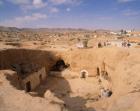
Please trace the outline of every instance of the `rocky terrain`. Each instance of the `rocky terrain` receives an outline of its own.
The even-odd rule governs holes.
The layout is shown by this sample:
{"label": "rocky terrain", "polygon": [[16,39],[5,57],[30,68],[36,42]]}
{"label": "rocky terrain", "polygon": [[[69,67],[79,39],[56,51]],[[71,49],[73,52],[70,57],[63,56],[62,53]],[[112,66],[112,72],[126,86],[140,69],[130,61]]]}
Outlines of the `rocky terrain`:
{"label": "rocky terrain", "polygon": [[[28,29],[6,28],[0,27],[0,39],[1,37],[0,46],[0,111],[68,111],[139,111],[140,95],[140,58],[139,39],[136,37],[128,37],[110,34],[109,31],[89,31],[81,29],[76,30],[72,29],[56,29],[52,31],[52,29],[42,29],[38,30],[32,29]],[[16,78],[17,70],[13,70],[13,66],[21,65],[25,66],[22,69],[30,72],[37,69],[41,67],[45,67],[46,72],[47,76],[45,81],[43,81],[32,91],[28,92],[20,88],[20,83],[18,82],[18,78]],[[128,38],[131,44],[136,43],[135,45],[131,45],[131,47],[123,47],[117,46],[118,42],[128,40]],[[76,45],[79,40],[82,41],[88,39],[87,46],[79,49]],[[98,47],[98,43],[101,42],[103,43],[107,41],[110,45],[103,45],[102,47]],[[68,67],[62,67],[60,66],[64,63]],[[62,64],[56,64],[61,59]],[[113,42],[116,40],[117,38],[117,42]],[[111,44],[117,43],[114,45]]]}

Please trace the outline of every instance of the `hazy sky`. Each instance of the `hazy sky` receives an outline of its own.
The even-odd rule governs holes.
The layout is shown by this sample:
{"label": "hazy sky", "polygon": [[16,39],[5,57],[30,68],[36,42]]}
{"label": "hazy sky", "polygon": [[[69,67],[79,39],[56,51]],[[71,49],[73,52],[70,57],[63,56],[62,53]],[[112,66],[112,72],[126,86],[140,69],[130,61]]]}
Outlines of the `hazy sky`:
{"label": "hazy sky", "polygon": [[78,28],[99,29],[119,29],[123,28],[130,29],[136,28],[134,29],[140,29],[140,0],[0,0],[0,25],[3,26],[25,27],[30,27],[34,28],[43,27],[51,27],[51,28],[55,27]]}

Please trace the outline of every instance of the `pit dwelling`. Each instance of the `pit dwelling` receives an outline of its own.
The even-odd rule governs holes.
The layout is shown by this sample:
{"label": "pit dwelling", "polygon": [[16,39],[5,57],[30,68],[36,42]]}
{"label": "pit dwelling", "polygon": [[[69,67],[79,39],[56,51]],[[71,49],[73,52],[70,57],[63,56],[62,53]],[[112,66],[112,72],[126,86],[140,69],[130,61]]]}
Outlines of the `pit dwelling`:
{"label": "pit dwelling", "polygon": [[[32,110],[37,111],[45,111],[45,107],[50,109],[47,111],[118,111],[118,108],[127,109],[129,105],[134,102],[139,103],[134,98],[140,97],[134,93],[139,91],[139,85],[134,83],[140,83],[139,75],[139,74],[140,59],[138,59],[140,50],[135,51],[135,50],[128,49],[114,48],[113,50],[110,48],[103,48],[101,49],[86,49],[78,50],[78,49],[66,51],[48,51],[42,50],[20,49],[8,49],[0,51],[0,61],[1,77],[4,82],[0,82],[3,84],[7,84],[7,88],[5,87],[0,87],[1,94],[5,99],[1,100],[5,100],[9,98],[9,101],[3,101],[2,104],[3,111],[12,111],[4,108],[8,108],[12,106],[13,110],[22,109],[23,111],[28,109],[30,111]],[[125,103],[121,103],[121,101],[125,101],[126,106],[122,105]],[[27,107],[23,107],[25,104],[26,101]],[[130,94],[133,99],[129,98]],[[127,101],[131,99],[131,103]],[[18,107],[16,105],[18,101]],[[15,98],[15,94],[17,95]],[[135,77],[132,76],[135,75]]]}

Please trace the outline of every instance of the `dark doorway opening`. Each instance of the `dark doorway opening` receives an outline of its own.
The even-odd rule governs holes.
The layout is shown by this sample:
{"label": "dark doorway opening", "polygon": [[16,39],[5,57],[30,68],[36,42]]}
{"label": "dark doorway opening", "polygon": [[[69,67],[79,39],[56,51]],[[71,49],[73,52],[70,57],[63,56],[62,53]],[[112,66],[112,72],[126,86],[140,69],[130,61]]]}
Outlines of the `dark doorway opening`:
{"label": "dark doorway opening", "polygon": [[86,70],[82,70],[80,73],[80,78],[87,78],[88,76],[88,72]]}
{"label": "dark doorway opening", "polygon": [[98,66],[97,69],[97,76],[100,76],[100,70]]}
{"label": "dark doorway opening", "polygon": [[39,78],[41,84],[42,81],[42,75],[40,73]]}
{"label": "dark doorway opening", "polygon": [[29,80],[26,84],[26,92],[30,92],[31,90],[31,82]]}
{"label": "dark doorway opening", "polygon": [[81,74],[81,78],[86,78],[86,72],[82,72]]}
{"label": "dark doorway opening", "polygon": [[102,45],[100,41],[98,44],[98,48],[102,48]]}

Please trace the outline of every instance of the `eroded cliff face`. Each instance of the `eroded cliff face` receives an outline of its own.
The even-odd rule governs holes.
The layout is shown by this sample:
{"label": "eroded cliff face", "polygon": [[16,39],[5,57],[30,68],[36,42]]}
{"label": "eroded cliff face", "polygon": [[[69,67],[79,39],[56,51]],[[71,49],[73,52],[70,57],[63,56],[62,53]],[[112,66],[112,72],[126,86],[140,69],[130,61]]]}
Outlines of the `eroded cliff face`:
{"label": "eroded cliff face", "polygon": [[[127,109],[131,109],[134,111],[138,111],[138,106],[140,95],[139,96],[140,86],[140,74],[139,76],[140,68],[140,56],[139,58],[140,50],[138,49],[133,49],[135,50],[129,49],[113,48],[104,48],[100,49],[84,49],[80,50],[60,51],[48,51],[38,50],[18,49],[14,49],[4,50],[0,51],[0,67],[2,70],[5,69],[12,69],[12,65],[15,64],[29,64],[36,64],[40,67],[45,67],[47,72],[48,73],[53,65],[59,60],[64,60],[64,62],[70,66],[69,69],[77,77],[79,77],[81,69],[82,70],[87,70],[89,75],[88,79],[84,80],[80,80],[80,78],[72,79],[74,78],[65,78],[65,75],[67,75],[66,71],[64,77],[60,78],[53,78],[51,77],[46,86],[41,86],[46,88],[45,90],[46,92],[48,87],[49,88],[48,90],[54,91],[55,95],[58,95],[59,99],[61,99],[65,104],[65,102],[69,104],[74,104],[74,99],[76,102],[76,98],[73,98],[69,96],[72,95],[77,95],[78,97],[82,97],[82,99],[77,98],[77,99],[82,100],[84,100],[84,105],[82,102],[83,107],[88,109],[88,107],[92,107],[92,111],[94,108],[94,111],[99,109],[105,111],[125,111],[123,110],[130,111]],[[100,93],[100,89],[99,88],[100,85],[105,88],[111,89],[113,93],[111,97],[106,99],[101,98],[97,101],[88,102],[85,98],[86,93],[91,93],[89,94],[96,93]],[[107,81],[102,78],[100,84],[98,84],[98,77],[97,68],[99,68],[99,71],[106,71],[108,74],[109,80]],[[59,93],[64,90],[65,90],[67,94],[67,89],[65,83],[67,83],[69,87],[69,92],[72,92],[70,94],[66,95],[66,98],[60,97]],[[77,106],[69,106],[71,110]],[[84,89],[85,87],[86,91],[82,90],[82,88]],[[99,90],[97,91],[93,90],[95,89]],[[58,87],[56,87],[56,82],[57,84]],[[77,88],[80,87],[80,89]],[[75,110],[76,111],[80,109]],[[91,85],[94,84],[93,86]],[[37,89],[40,90],[42,89]]]}
{"label": "eroded cliff face", "polygon": [[19,64],[24,64],[30,68],[31,65],[29,64],[35,64],[31,67],[35,68],[38,67],[44,67],[45,65],[46,69],[46,70],[50,70],[49,69],[53,63],[54,64],[56,62],[57,58],[54,53],[55,52],[46,51],[36,50],[20,49],[11,49],[7,50],[4,50],[0,51],[0,68],[3,69],[9,69],[7,68],[11,69],[12,67],[12,65]]}

